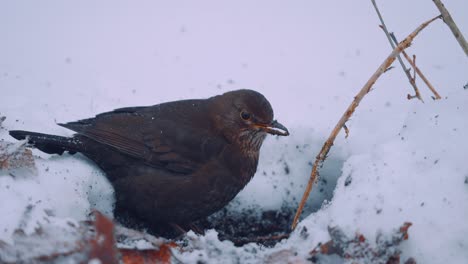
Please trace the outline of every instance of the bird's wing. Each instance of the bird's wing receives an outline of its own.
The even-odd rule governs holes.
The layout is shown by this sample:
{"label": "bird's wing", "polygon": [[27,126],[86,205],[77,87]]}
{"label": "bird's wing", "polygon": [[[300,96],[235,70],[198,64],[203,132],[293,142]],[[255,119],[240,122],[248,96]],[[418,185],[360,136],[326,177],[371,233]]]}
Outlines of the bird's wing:
{"label": "bird's wing", "polygon": [[103,144],[110,146],[123,153],[143,161],[152,166],[163,168],[181,174],[189,174],[199,168],[202,163],[218,153],[224,148],[226,141],[222,138],[215,136],[202,124],[196,122],[197,116],[190,116],[191,112],[179,114],[177,108],[169,107],[154,107],[136,107],[119,109],[99,115],[93,118],[68,123],[60,125]]}

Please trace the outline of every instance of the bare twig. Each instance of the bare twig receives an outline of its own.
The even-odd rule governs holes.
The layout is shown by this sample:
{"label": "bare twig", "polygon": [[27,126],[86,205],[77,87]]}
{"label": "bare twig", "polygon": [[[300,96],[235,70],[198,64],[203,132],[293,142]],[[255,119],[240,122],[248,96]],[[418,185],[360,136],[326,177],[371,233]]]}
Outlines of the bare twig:
{"label": "bare twig", "polygon": [[345,132],[345,138],[348,138],[349,134],[349,130],[347,126],[346,125],[345,123],[343,126],[343,128]]}
{"label": "bare twig", "polygon": [[468,56],[468,44],[463,35],[459,29],[448,11],[440,0],[433,0],[434,3],[440,11],[444,21],[451,30],[452,32],[459,44],[462,48],[467,56]]}
{"label": "bare twig", "polygon": [[[410,71],[411,70],[407,69],[400,55],[398,53],[397,57],[400,64],[415,92],[415,96],[408,95],[408,99],[418,98],[419,100],[423,101],[423,100],[418,89],[414,80],[411,76]],[[381,27],[385,33],[390,44],[393,50],[394,48],[395,50],[395,45],[392,40],[382,16],[379,10],[375,1],[376,0],[371,0],[372,3],[381,22]]]}
{"label": "bare twig", "polygon": [[[441,97],[439,94],[429,81],[421,71],[416,65],[414,61],[411,60],[411,59],[405,51],[403,49],[402,53],[407,61],[408,61],[415,71],[420,77],[428,87],[434,95],[433,98],[435,100],[441,99]],[[394,43],[398,43],[397,39],[394,34],[395,33],[390,33],[390,37],[391,36]]]}
{"label": "bare twig", "polygon": [[352,102],[346,110],[324,144],[321,150],[317,156],[311,172],[310,178],[302,198],[295,215],[291,228],[292,230],[296,227],[306,201],[317,178],[319,165],[320,167],[326,158],[329,151],[332,146],[335,139],[340,131],[351,116],[363,98],[370,90],[373,85],[389,66],[394,62],[397,55],[402,52],[405,48],[409,47],[416,35],[436,19],[441,18],[441,16],[437,16],[427,21],[422,24],[400,43],[398,45],[378,68],[375,72],[354,98]]}

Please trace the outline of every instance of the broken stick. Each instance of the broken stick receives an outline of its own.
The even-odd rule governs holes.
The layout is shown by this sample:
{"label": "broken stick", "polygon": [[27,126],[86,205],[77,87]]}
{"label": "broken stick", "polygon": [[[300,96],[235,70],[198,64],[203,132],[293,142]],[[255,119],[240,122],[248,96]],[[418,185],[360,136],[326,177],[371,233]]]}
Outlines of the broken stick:
{"label": "broken stick", "polygon": [[435,20],[441,18],[441,14],[423,23],[401,42],[398,45],[378,68],[376,71],[362,88],[348,107],[324,144],[321,150],[317,156],[311,172],[310,178],[300,203],[297,210],[292,224],[291,229],[294,230],[297,225],[298,221],[311,190],[317,178],[319,166],[323,163],[335,139],[340,131],[351,116],[363,98],[370,90],[373,85],[377,80],[395,60],[396,56],[409,46],[415,37],[426,27]]}

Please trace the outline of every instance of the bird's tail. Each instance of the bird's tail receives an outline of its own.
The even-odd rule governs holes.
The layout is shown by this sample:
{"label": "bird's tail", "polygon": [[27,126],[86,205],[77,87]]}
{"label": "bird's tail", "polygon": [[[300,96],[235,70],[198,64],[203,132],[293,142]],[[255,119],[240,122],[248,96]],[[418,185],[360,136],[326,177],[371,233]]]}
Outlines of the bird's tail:
{"label": "bird's tail", "polygon": [[79,152],[83,144],[78,139],[59,136],[39,133],[27,131],[17,130],[12,130],[8,132],[11,136],[19,140],[27,139],[30,144],[42,151],[49,154],[57,154],[62,155],[66,150],[72,154]]}

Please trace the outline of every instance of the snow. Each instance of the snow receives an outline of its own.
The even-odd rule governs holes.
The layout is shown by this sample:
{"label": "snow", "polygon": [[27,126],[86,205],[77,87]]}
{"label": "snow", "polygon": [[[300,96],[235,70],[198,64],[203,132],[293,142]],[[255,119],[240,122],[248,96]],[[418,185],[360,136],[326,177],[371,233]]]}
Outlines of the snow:
{"label": "snow", "polygon": [[[77,4],[49,0],[38,2],[16,1],[0,3],[0,117],[7,117],[0,125],[0,140],[15,142],[8,134],[9,129],[22,129],[67,136],[73,133],[55,124],[93,116],[98,113],[125,106],[146,105],[187,98],[203,98],[235,89],[248,88],[262,92],[270,101],[275,111],[275,117],[291,131],[290,137],[269,137],[263,145],[257,175],[228,207],[234,213],[251,207],[257,210],[278,210],[285,205],[295,205],[302,195],[314,159],[331,130],[354,96],[391,51],[370,1],[329,2],[293,1],[241,1],[221,2],[206,0],[194,2],[178,1],[144,1],[137,3],[121,1],[83,1]],[[389,235],[405,222],[410,222],[409,239],[400,244],[402,262],[412,256],[419,263],[466,263],[468,259],[468,162],[468,118],[468,61],[443,21],[435,21],[416,38],[408,53],[417,55],[416,63],[444,98],[438,101],[430,99],[431,94],[417,78],[425,103],[406,99],[406,95],[413,92],[399,65],[381,77],[347,124],[351,134],[346,138],[340,133],[320,174],[328,183],[319,182],[312,192],[303,219],[291,237],[270,248],[251,243],[238,248],[230,241],[219,241],[216,230],[209,230],[204,237],[189,233],[186,238],[188,251],[176,253],[176,258],[186,263],[206,262],[245,263],[286,260],[305,261],[317,244],[329,241],[328,227],[337,225],[351,238],[359,231],[373,244],[379,234]],[[87,219],[91,209],[96,208],[112,217],[112,189],[101,171],[81,155],[52,156],[33,150],[36,166],[35,173],[14,177],[0,170],[0,240],[10,245],[16,242],[15,230],[20,228],[30,235],[39,227],[60,230],[67,227],[61,223]],[[432,1],[396,1],[377,1],[389,29],[401,40],[423,21],[437,15],[437,10]],[[468,37],[467,1],[444,0],[445,4],[464,35]],[[140,240],[135,244],[144,248],[150,245]],[[0,259],[5,259],[5,251],[0,251]],[[308,235],[301,233],[305,226]]]}

